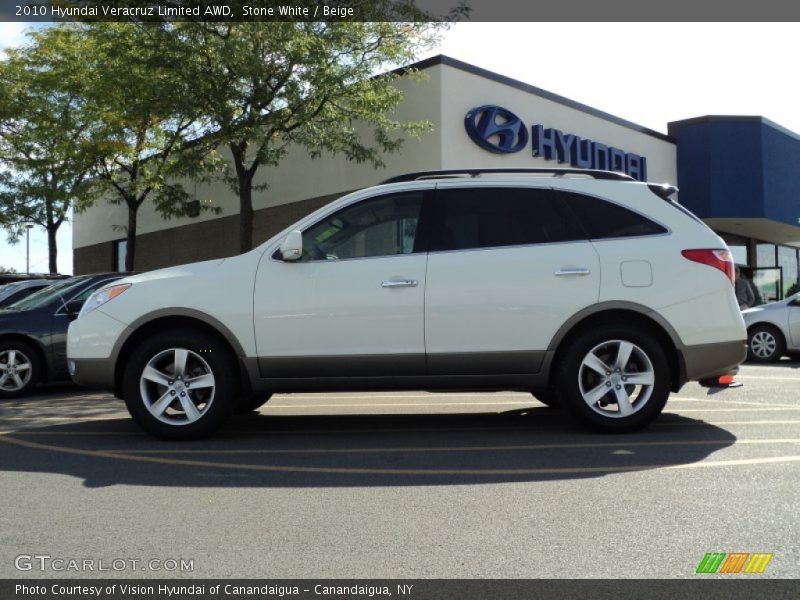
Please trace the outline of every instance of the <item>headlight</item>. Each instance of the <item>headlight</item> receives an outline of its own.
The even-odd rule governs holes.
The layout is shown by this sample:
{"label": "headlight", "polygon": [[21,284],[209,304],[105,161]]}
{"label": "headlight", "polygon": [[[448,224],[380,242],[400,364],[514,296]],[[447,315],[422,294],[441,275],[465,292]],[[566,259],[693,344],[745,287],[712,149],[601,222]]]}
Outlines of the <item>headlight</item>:
{"label": "headlight", "polygon": [[110,287],[104,288],[93,293],[84,304],[80,312],[79,316],[86,314],[99,307],[121,294],[131,286],[131,284],[120,284]]}

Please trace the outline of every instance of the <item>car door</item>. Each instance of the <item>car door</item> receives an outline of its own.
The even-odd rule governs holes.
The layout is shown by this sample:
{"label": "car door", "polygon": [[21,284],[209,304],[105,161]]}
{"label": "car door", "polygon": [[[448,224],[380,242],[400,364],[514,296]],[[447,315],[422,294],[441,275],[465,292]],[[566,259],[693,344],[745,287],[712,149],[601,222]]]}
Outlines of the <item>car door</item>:
{"label": "car door", "polygon": [[787,303],[788,313],[788,325],[791,339],[789,345],[795,349],[800,348],[800,296],[795,296],[794,299]]}
{"label": "car door", "polygon": [[260,373],[263,378],[361,377],[392,375],[421,375],[425,370],[424,325],[424,298],[427,255],[421,248],[417,231],[426,191],[419,190],[386,194],[348,205],[303,230],[303,258],[295,262],[282,261],[277,253],[262,258],[255,282],[254,321]]}
{"label": "car door", "polygon": [[573,314],[597,301],[599,286],[599,266],[597,254],[580,229],[552,203],[548,186],[502,187],[488,183],[467,188],[445,183],[439,184],[433,210],[426,294],[426,343],[430,373],[434,375],[520,374],[538,372],[546,349],[557,330]]}

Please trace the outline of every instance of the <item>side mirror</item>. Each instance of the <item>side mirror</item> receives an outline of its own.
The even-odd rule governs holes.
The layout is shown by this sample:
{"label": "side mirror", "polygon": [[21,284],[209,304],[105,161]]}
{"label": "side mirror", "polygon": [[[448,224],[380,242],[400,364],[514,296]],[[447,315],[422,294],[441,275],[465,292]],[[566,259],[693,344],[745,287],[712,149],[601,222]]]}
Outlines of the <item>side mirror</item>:
{"label": "side mirror", "polygon": [[65,304],[65,312],[69,318],[76,318],[80,312],[83,306],[84,302],[83,300],[73,300]]}
{"label": "side mirror", "polygon": [[287,236],[280,247],[281,258],[285,261],[297,261],[302,257],[303,249],[302,232],[298,230],[292,230]]}

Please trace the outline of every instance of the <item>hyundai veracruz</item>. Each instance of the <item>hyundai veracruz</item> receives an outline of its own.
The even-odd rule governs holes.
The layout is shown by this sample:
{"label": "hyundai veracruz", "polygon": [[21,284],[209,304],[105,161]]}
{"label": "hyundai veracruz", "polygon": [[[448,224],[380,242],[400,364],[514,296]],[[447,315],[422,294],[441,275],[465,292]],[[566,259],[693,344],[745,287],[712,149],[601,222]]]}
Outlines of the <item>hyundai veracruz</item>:
{"label": "hyundai veracruz", "polygon": [[745,358],[746,330],[733,293],[734,265],[725,243],[696,217],[668,198],[675,191],[609,172],[529,170],[524,173],[506,170],[413,173],[337,199],[244,255],[154,271],[122,279],[93,294],[68,332],[68,359],[75,382],[111,390],[124,400],[136,423],[155,436],[173,439],[197,438],[217,431],[234,411],[260,407],[272,393],[344,390],[525,390],[549,404],[560,403],[576,420],[598,431],[640,430],[660,414],[670,394],[689,382],[728,373]]}

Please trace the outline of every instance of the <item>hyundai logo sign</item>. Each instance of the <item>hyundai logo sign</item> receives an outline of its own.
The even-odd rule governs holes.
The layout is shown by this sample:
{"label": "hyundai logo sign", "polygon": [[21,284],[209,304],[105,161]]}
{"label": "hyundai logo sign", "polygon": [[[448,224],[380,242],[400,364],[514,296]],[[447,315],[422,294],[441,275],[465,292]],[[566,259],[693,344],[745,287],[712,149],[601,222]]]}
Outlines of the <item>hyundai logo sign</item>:
{"label": "hyundai logo sign", "polygon": [[523,149],[528,144],[528,133],[525,124],[515,115],[506,109],[497,106],[485,105],[474,109],[467,113],[465,120],[465,127],[468,134],[473,141],[486,150],[496,153],[514,153]]}
{"label": "hyundai logo sign", "polygon": [[557,160],[560,164],[567,163],[576,168],[607,170],[625,173],[641,181],[647,181],[647,161],[645,157],[572,134],[565,134],[561,129],[547,128],[540,124],[531,125],[529,137],[527,126],[511,111],[495,105],[483,105],[469,111],[465,117],[465,128],[470,138],[479,146],[491,152],[504,154],[518,152],[527,146],[530,138],[532,156],[549,160]]}

